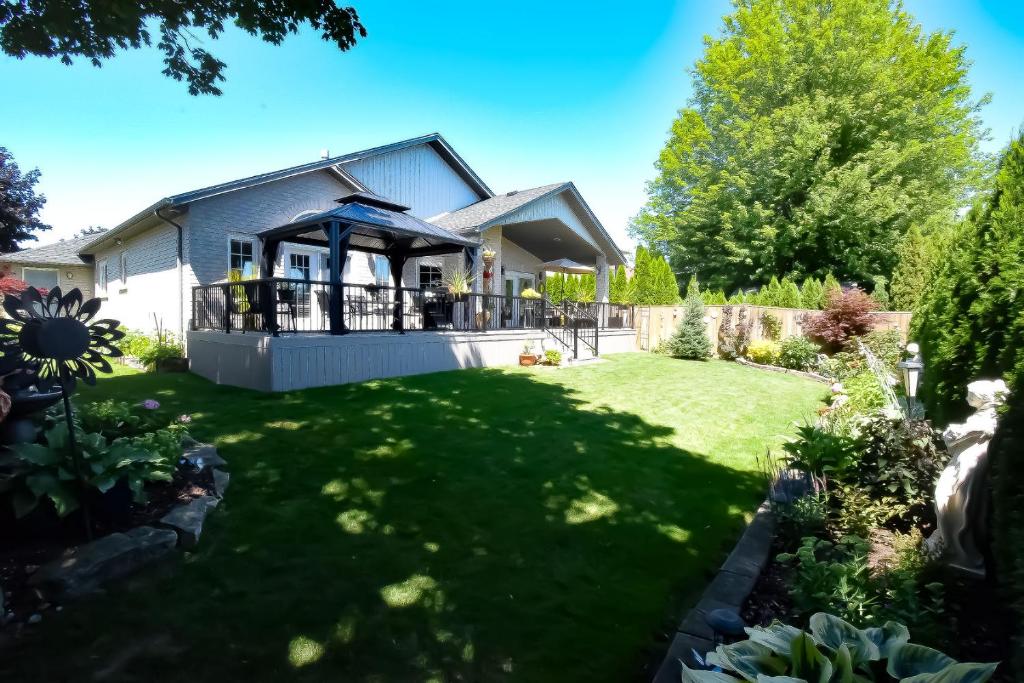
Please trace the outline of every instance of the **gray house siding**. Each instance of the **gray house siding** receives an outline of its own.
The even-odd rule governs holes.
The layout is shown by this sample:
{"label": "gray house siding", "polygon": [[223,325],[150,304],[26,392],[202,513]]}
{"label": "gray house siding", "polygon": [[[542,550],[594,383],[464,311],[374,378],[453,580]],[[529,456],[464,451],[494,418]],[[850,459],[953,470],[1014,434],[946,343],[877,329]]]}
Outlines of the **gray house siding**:
{"label": "gray house siding", "polygon": [[[181,300],[176,294],[178,290],[176,228],[167,224],[160,224],[134,237],[125,238],[122,245],[109,243],[95,253],[93,284],[97,295],[107,298],[102,310],[103,316],[116,319],[130,329],[149,330],[154,329],[154,314],[164,327],[177,335],[181,332],[179,308],[183,301],[187,318],[190,295]],[[107,285],[105,293],[100,286],[100,275],[105,263],[107,274]],[[126,257],[127,273],[122,271],[122,252]]]}
{"label": "gray house siding", "polygon": [[578,213],[574,209],[565,198],[564,192],[548,196],[526,205],[515,211],[503,216],[501,220],[506,224],[544,220],[554,218],[558,219],[599,252],[603,251],[592,236]]}
{"label": "gray house siding", "polygon": [[56,271],[58,278],[58,284],[64,292],[77,288],[81,290],[84,297],[89,298],[93,297],[93,270],[91,265],[51,265],[35,263],[27,263],[15,261],[7,261],[0,264],[0,274],[7,273],[14,277],[24,280],[24,268],[51,270]]}
{"label": "gray house siding", "polygon": [[482,198],[427,144],[344,163],[343,168],[374,192],[411,208],[410,214],[423,219],[428,219],[475,203]]}

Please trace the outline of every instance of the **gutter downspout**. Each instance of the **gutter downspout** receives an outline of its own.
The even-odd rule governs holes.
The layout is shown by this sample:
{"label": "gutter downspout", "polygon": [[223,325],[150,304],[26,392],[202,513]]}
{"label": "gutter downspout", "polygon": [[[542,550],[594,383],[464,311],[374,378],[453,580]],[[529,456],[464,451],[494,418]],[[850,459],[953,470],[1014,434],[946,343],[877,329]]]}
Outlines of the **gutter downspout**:
{"label": "gutter downspout", "polygon": [[177,240],[176,251],[176,265],[178,277],[178,296],[179,340],[184,345],[186,341],[184,330],[183,274],[183,226],[160,213],[160,206],[152,212],[158,219],[175,227]]}

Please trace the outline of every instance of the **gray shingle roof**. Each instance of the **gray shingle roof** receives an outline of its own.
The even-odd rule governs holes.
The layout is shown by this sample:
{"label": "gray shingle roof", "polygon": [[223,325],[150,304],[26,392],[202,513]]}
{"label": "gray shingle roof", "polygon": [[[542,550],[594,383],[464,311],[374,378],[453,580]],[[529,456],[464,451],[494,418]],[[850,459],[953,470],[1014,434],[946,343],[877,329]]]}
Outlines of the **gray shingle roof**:
{"label": "gray shingle roof", "polygon": [[67,239],[51,244],[0,255],[0,262],[10,262],[46,265],[82,265],[88,262],[79,255],[80,249],[100,236],[98,232],[88,235]]}
{"label": "gray shingle roof", "polygon": [[432,221],[435,225],[457,232],[469,232],[548,194],[567,187],[570,183],[557,183],[529,189],[512,192],[486,199],[453,212],[442,215]]}

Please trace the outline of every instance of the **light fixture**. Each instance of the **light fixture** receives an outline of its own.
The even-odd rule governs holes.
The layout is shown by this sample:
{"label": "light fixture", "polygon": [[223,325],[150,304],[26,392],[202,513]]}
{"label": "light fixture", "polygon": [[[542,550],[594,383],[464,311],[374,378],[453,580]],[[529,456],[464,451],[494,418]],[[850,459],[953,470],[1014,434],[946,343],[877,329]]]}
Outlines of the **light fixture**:
{"label": "light fixture", "polygon": [[912,342],[907,345],[906,350],[912,357],[898,363],[897,367],[901,370],[905,392],[907,397],[908,412],[911,417],[915,414],[917,405],[917,392],[923,369],[923,363],[919,351],[919,345]]}

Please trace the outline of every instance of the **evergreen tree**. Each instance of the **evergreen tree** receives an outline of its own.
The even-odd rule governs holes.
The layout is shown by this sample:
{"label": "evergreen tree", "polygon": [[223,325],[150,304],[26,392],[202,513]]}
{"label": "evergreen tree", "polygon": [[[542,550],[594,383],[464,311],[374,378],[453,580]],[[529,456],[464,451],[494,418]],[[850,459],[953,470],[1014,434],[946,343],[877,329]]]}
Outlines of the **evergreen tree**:
{"label": "evergreen tree", "polygon": [[800,291],[796,283],[791,280],[787,277],[784,277],[781,283],[777,306],[785,308],[801,308],[801,296]]}
{"label": "evergreen tree", "polygon": [[823,309],[830,293],[835,291],[842,292],[842,287],[839,281],[835,278],[831,272],[826,274],[823,284],[823,297],[821,306]]}
{"label": "evergreen tree", "polygon": [[804,309],[819,309],[823,308],[824,302],[824,288],[820,280],[814,277],[808,277],[804,281],[801,287],[801,304]]}
{"label": "evergreen tree", "polygon": [[642,305],[653,305],[657,303],[655,268],[655,264],[649,251],[642,245],[637,247],[635,259],[633,283],[635,302]]}
{"label": "evergreen tree", "polygon": [[[1010,381],[1013,372],[1024,370],[1024,257],[1024,133],[1007,148],[1000,162],[993,189],[968,215],[943,254],[921,300],[913,313],[911,336],[920,343],[925,366],[921,395],[932,419],[940,426],[963,416],[970,410],[965,400],[967,384],[975,379],[1005,376]],[[1024,387],[1016,386],[1013,391],[1024,391]]]}
{"label": "evergreen tree", "polygon": [[545,282],[545,295],[550,302],[556,305],[561,303],[564,298],[566,276],[561,273],[554,273],[548,275]]}
{"label": "evergreen tree", "polygon": [[761,289],[759,293],[760,305],[767,306],[781,306],[780,302],[782,297],[782,287],[778,277],[773,275],[767,285]]}
{"label": "evergreen tree", "polygon": [[683,319],[678,328],[669,342],[669,349],[672,356],[678,358],[698,360],[704,360],[710,357],[712,348],[706,332],[706,324],[704,320],[704,308],[699,296],[688,296],[686,302],[686,310]]}
{"label": "evergreen tree", "polygon": [[708,286],[729,288],[763,281],[767,273],[795,277],[832,271],[843,280],[866,282],[875,274],[890,276],[897,262],[895,247],[911,226],[952,215],[977,186],[982,171],[980,106],[986,101],[972,98],[965,48],[956,45],[951,31],[926,32],[898,1],[890,0],[738,0],[718,35],[706,39],[704,52],[693,68],[693,98],[673,122],[668,140],[657,161],[658,176],[648,186],[648,202],[631,224],[631,232],[648,243],[665,244],[677,271],[699,271]]}
{"label": "evergreen tree", "polygon": [[578,290],[577,294],[579,298],[577,300],[581,302],[594,302],[596,299],[596,275],[587,273],[580,276],[578,284]]}
{"label": "evergreen tree", "polygon": [[657,255],[658,297],[658,302],[663,305],[674,305],[680,303],[679,286],[671,266],[665,258]]}
{"label": "evergreen tree", "polygon": [[701,296],[699,283],[696,274],[692,274],[688,282],[685,293],[685,298],[688,299],[695,296]]}
{"label": "evergreen tree", "polygon": [[878,310],[885,311],[890,310],[890,298],[888,288],[888,279],[884,276],[878,275],[873,278],[873,288],[871,296],[878,304]]}
{"label": "evergreen tree", "polygon": [[953,224],[945,223],[931,228],[927,233],[916,225],[912,227],[897,249],[898,263],[893,275],[890,290],[891,304],[895,310],[909,311],[914,309],[927,287],[928,281],[936,266],[936,261],[954,228]]}
{"label": "evergreen tree", "polygon": [[614,271],[609,283],[609,299],[610,303],[627,304],[632,303],[633,297],[631,280],[627,276],[624,266],[619,265]]}
{"label": "evergreen tree", "polygon": [[744,294],[741,290],[737,290],[733,295],[729,297],[727,303],[733,305],[743,304],[745,300]]}

